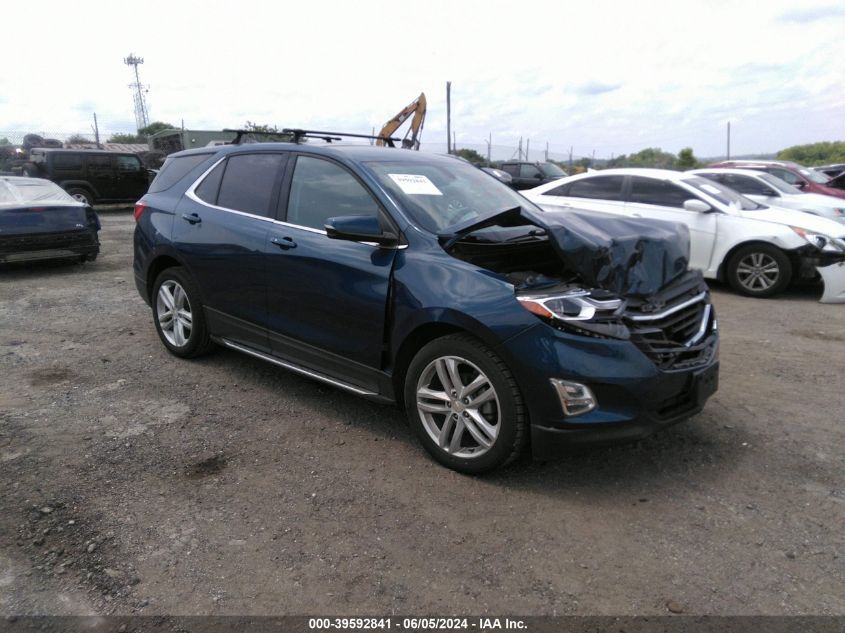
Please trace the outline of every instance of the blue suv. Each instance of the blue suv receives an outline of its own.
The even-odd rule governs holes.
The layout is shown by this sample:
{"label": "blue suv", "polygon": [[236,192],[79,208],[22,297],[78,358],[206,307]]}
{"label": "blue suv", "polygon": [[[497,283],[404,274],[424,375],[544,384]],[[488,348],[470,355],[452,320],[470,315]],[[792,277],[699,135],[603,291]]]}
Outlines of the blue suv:
{"label": "blue suv", "polygon": [[546,213],[493,177],[458,159],[404,150],[313,141],[296,136],[297,142],[236,144],[172,154],[135,210],[134,271],[138,292],[152,308],[154,324],[164,346],[178,357],[191,358],[222,345],[370,399],[400,404],[427,451],[445,466],[467,473],[481,473],[505,465],[529,449],[543,459],[570,445],[636,439],[697,413],[717,387],[719,335],[709,293],[700,273],[687,270],[688,234],[678,225],[567,213]]}

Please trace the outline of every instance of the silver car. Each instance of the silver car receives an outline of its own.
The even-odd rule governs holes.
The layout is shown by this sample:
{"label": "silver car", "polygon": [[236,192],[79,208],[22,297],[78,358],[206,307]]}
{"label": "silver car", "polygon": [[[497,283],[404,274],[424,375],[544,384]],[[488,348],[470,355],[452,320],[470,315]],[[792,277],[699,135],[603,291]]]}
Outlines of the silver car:
{"label": "silver car", "polygon": [[805,193],[781,179],[766,172],[742,169],[717,168],[692,170],[687,173],[704,177],[722,184],[755,201],[768,206],[789,208],[832,219],[845,224],[845,200],[836,197],[815,193]]}

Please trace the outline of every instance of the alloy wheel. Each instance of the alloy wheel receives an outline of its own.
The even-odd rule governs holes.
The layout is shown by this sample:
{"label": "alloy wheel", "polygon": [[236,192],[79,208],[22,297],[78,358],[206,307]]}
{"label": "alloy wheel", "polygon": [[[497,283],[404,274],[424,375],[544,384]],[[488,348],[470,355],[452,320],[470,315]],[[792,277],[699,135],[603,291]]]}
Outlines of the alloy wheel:
{"label": "alloy wheel", "polygon": [[501,427],[501,409],[497,393],[491,381],[476,365],[465,359],[455,356],[442,356],[430,362],[421,374],[416,387],[417,410],[426,432],[441,450],[457,457],[472,458],[482,456],[494,445]]}
{"label": "alloy wheel", "polygon": [[743,287],[752,292],[758,292],[770,289],[778,282],[781,273],[779,263],[768,254],[760,252],[752,252],[741,259],[737,266],[736,273],[738,281]]}
{"label": "alloy wheel", "polygon": [[190,303],[183,287],[177,282],[173,280],[167,280],[160,285],[156,301],[156,314],[162,333],[169,343],[177,347],[182,347],[187,344],[191,334],[193,319]]}

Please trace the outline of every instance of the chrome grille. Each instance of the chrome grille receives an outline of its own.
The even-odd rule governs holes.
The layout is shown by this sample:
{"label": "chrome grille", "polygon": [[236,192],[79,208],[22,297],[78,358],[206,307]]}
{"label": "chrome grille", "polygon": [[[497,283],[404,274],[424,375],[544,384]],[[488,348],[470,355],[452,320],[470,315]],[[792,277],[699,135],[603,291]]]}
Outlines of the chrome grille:
{"label": "chrome grille", "polygon": [[713,311],[706,292],[702,292],[694,297],[674,302],[656,313],[627,312],[625,317],[631,333],[631,339],[660,369],[685,369],[706,363],[710,357],[715,341],[709,336],[713,330]]}

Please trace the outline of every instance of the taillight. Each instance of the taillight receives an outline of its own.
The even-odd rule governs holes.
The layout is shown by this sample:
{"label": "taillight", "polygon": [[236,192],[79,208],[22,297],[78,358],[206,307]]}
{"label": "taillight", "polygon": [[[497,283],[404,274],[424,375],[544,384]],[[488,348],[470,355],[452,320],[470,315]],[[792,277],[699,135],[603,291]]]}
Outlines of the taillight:
{"label": "taillight", "polygon": [[142,201],[138,201],[134,206],[134,218],[137,223],[141,216],[147,207],[146,203]]}

